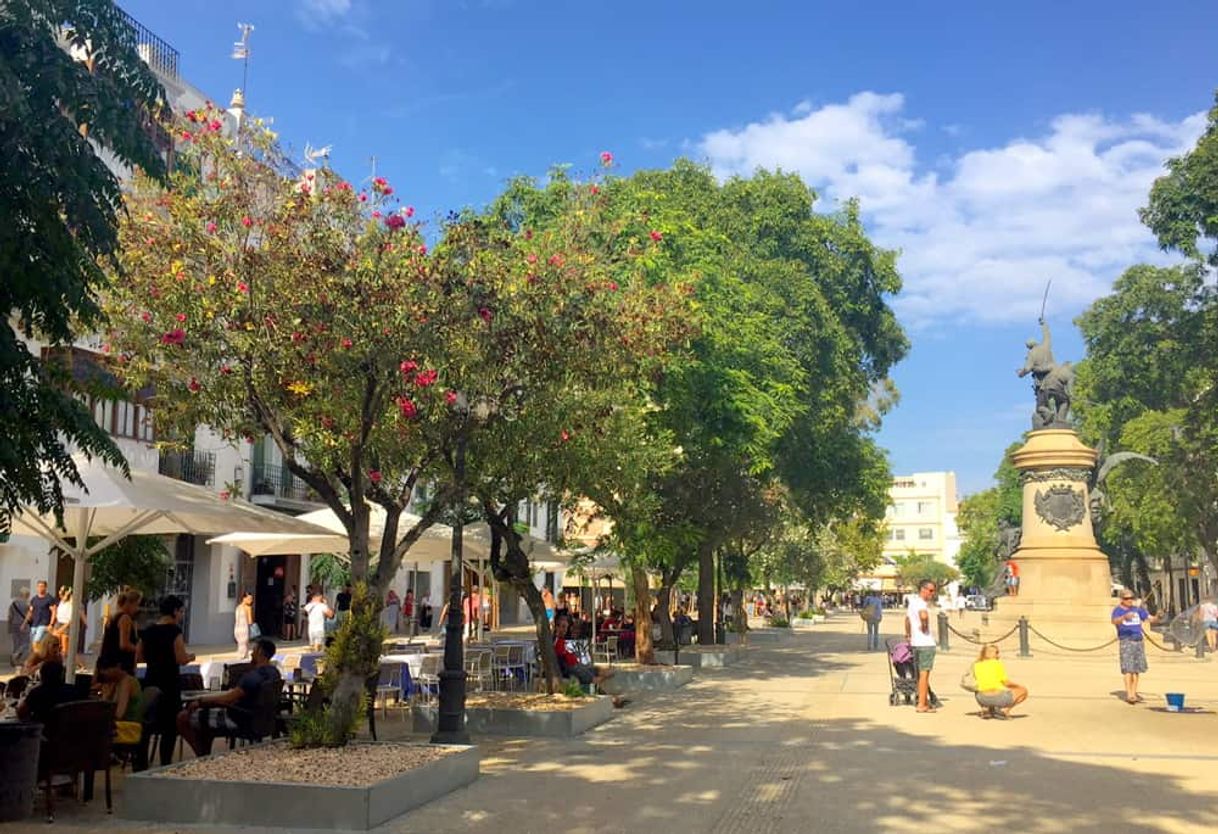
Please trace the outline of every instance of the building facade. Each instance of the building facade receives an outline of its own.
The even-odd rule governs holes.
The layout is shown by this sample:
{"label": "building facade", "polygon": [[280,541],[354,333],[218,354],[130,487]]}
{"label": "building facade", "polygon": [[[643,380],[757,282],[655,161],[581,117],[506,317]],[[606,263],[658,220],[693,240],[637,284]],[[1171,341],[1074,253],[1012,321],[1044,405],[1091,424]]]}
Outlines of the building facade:
{"label": "building facade", "polygon": [[888,559],[913,553],[932,555],[936,560],[954,567],[961,544],[960,534],[956,523],[958,501],[955,472],[918,473],[894,477],[889,493],[889,504],[885,515],[886,537],[883,552]]}

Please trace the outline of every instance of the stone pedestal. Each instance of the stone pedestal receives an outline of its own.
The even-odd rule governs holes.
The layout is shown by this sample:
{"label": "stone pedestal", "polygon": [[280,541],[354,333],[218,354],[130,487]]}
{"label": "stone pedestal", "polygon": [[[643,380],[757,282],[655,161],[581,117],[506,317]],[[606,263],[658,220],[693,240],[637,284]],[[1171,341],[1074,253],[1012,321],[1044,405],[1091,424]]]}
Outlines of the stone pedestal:
{"label": "stone pedestal", "polygon": [[987,632],[1002,633],[1021,617],[1026,615],[1031,625],[1057,642],[1074,646],[1093,644],[1097,638],[1107,639],[1114,634],[1109,618],[1114,602],[1111,595],[1111,575],[1108,559],[1096,543],[1091,519],[1088,483],[1098,453],[1083,444],[1072,429],[1049,429],[1031,432],[1025,444],[1011,458],[1020,471],[1023,495],[1021,544],[1013,557],[1019,568],[1019,596],[999,598]]}

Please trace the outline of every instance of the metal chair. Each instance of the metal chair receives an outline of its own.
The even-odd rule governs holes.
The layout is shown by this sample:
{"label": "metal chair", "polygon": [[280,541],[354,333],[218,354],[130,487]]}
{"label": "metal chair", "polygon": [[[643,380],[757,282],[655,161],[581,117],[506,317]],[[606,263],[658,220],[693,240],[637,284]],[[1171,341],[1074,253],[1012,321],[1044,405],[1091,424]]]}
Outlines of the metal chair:
{"label": "metal chair", "polygon": [[244,674],[254,667],[252,662],[238,662],[238,663],[225,664],[222,681],[222,689],[227,690],[236,686]]}
{"label": "metal chair", "polygon": [[602,660],[606,663],[610,665],[618,658],[618,636],[609,636],[605,640],[594,645],[593,652],[593,662]]}
{"label": "metal chair", "polygon": [[399,706],[402,701],[402,671],[405,664],[401,662],[381,662],[374,697],[381,700],[383,715],[387,718],[389,700],[391,696]]}
{"label": "metal chair", "polygon": [[439,654],[429,654],[422,657],[419,674],[417,678],[420,693],[425,703],[429,703],[437,695],[440,681],[439,675],[443,667],[443,656]]}

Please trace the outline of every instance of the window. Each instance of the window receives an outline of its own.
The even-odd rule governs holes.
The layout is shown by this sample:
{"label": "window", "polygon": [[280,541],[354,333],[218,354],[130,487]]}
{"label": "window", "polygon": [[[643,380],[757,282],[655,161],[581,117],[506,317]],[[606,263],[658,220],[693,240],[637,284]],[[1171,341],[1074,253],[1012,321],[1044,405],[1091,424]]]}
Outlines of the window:
{"label": "window", "polygon": [[927,515],[933,513],[934,509],[934,501],[919,501],[917,504],[917,515]]}
{"label": "window", "polygon": [[933,540],[934,536],[933,528],[920,528],[918,532],[918,539],[924,541]]}
{"label": "window", "polygon": [[894,535],[894,539],[898,541],[905,541],[905,529],[897,529],[893,531]]}

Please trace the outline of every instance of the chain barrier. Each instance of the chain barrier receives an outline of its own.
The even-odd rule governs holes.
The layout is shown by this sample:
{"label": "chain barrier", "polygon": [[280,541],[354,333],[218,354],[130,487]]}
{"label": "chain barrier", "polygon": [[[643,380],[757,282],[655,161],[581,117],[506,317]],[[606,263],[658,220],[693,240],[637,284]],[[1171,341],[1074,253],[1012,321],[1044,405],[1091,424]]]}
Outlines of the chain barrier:
{"label": "chain barrier", "polygon": [[992,643],[996,644],[1000,643],[1018,631],[1018,624],[1010,629],[1007,633],[995,639],[989,640],[980,640],[957,630],[949,623],[947,626],[949,631],[953,634],[968,642],[978,645],[984,645]]}
{"label": "chain barrier", "polygon": [[1062,645],[1049,638],[1034,627],[1029,624],[1029,630],[1046,642],[1055,647],[1062,650],[1081,653],[1085,653],[1099,651],[1107,648],[1117,642],[1118,638],[1114,637],[1105,643],[1095,647],[1087,648],[1079,648]]}
{"label": "chain barrier", "polygon": [[1182,652],[1184,647],[1194,648],[1196,644],[1180,643],[1181,647],[1180,649],[1172,649],[1160,643],[1152,637],[1148,632],[1144,632],[1145,639],[1158,649],[1166,653],[1170,653],[1174,654]]}

